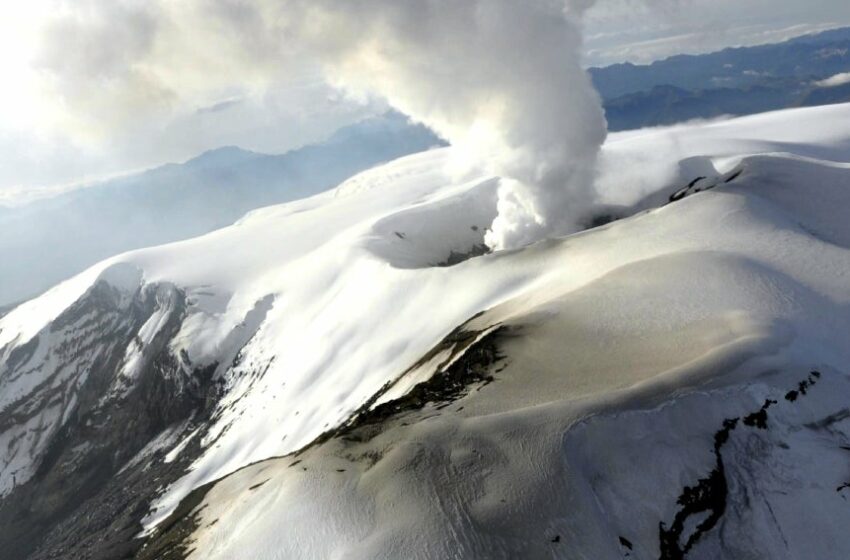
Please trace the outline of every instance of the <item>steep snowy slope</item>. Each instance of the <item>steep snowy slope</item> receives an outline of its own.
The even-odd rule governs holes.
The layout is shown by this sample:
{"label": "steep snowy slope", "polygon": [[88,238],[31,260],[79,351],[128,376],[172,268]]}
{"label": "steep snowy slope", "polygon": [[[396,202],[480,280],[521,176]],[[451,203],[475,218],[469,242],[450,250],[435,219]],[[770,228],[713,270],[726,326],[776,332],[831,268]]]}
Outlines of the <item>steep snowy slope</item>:
{"label": "steep snowy slope", "polygon": [[846,527],[847,428],[850,304],[850,164],[850,110],[848,105],[612,136],[603,153],[601,212],[587,223],[624,218],[600,228],[515,251],[479,256],[484,231],[495,215],[495,179],[473,169],[455,174],[451,148],[427,152],[366,172],[321,196],[256,211],[235,225],[193,240],[113,257],[0,318],[0,543],[24,557],[48,558],[74,551],[95,557],[298,558],[498,557],[697,558],[800,557],[800,551],[850,551]]}

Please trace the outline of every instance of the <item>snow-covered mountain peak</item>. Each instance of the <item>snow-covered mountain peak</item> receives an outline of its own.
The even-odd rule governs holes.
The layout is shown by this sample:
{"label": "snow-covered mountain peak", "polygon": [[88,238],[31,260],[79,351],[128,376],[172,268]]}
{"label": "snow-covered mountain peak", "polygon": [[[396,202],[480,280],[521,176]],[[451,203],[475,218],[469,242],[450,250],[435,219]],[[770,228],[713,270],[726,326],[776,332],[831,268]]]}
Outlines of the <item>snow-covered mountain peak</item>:
{"label": "snow-covered mountain peak", "polygon": [[[599,206],[618,220],[566,238],[548,239],[520,250],[485,253],[483,235],[496,213],[498,180],[482,171],[458,177],[452,170],[452,148],[431,150],[366,171],[325,194],[252,212],[235,225],[187,241],[125,253],[98,265],[0,318],[0,437],[11,458],[0,465],[0,488],[13,509],[31,507],[30,479],[50,492],[49,473],[73,471],[96,451],[114,457],[114,480],[146,487],[146,476],[158,476],[165,486],[138,492],[133,528],[158,546],[188,526],[200,557],[265,557],[270,550],[298,551],[309,556],[383,557],[417,549],[412,526],[421,523],[429,556],[440,557],[455,545],[469,555],[497,557],[527,549],[537,553],[557,542],[535,533],[537,522],[590,550],[617,539],[601,521],[592,527],[564,517],[570,508],[583,511],[595,500],[631,521],[625,505],[598,488],[597,463],[588,463],[573,450],[595,445],[588,434],[619,429],[617,419],[646,413],[665,425],[677,422],[682,395],[743,395],[739,408],[748,410],[800,376],[799,368],[821,368],[835,391],[845,386],[831,376],[850,362],[846,345],[850,233],[843,210],[848,204],[850,125],[837,133],[835,123],[848,122],[850,107],[840,106],[611,136],[602,154]],[[672,524],[671,481],[654,479],[636,487],[671,499],[640,510]],[[128,409],[141,420],[127,425],[131,446],[91,440]],[[704,456],[712,457],[710,439],[676,462],[678,492]],[[659,535],[636,523],[625,540],[643,551],[660,547]],[[446,531],[445,507],[462,510],[451,544],[435,537]],[[336,511],[318,539],[303,524],[322,511]],[[499,500],[511,500],[511,519],[529,519],[494,537],[507,518]],[[541,500],[560,482],[573,490],[543,508]],[[797,408],[776,406],[784,426],[795,430]],[[712,432],[732,404],[705,413]],[[83,484],[70,497],[109,491]],[[268,518],[245,513],[240,503],[271,512]],[[191,517],[196,500],[204,500],[208,510]],[[412,504],[402,487],[421,497]],[[592,447],[594,462],[606,453]]]}

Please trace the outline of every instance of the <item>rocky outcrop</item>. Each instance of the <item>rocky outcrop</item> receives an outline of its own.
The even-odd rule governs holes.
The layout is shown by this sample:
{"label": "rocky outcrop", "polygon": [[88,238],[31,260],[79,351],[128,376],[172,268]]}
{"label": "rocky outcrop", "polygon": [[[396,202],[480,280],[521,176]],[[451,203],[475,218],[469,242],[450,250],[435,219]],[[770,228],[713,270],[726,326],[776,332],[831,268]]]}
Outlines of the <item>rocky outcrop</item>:
{"label": "rocky outcrop", "polygon": [[[28,376],[41,382],[0,411],[0,432],[6,437],[6,466],[31,465],[26,480],[13,479],[14,487],[0,502],[0,548],[12,558],[122,558],[138,546],[132,537],[141,531],[140,521],[147,512],[149,504],[163,484],[180,476],[199,445],[188,445],[176,459],[166,463],[163,449],[158,451],[155,439],[166,431],[172,444],[202,422],[218,395],[211,368],[196,369],[183,358],[175,357],[168,346],[180,327],[186,310],[185,294],[171,285],[146,285],[130,294],[101,281],[33,340],[13,350],[6,359],[1,381],[8,387],[19,386]],[[141,341],[142,327],[156,315],[158,329]],[[150,454],[143,461],[132,461],[141,451]]]}

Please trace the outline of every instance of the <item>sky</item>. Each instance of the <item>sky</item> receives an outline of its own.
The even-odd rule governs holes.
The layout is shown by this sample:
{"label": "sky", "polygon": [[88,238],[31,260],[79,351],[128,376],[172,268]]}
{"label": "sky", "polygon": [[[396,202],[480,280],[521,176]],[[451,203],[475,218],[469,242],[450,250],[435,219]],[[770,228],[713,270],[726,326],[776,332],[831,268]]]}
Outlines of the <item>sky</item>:
{"label": "sky", "polygon": [[[189,158],[208,149],[232,144],[262,152],[281,152],[326,137],[338,128],[388,109],[387,99],[373,93],[332,84],[321,64],[324,37],[307,37],[280,10],[298,0],[71,0],[0,0],[0,67],[4,85],[0,90],[0,204],[40,191]],[[599,0],[566,0],[589,8],[583,18],[585,66],[627,61],[645,63],[674,54],[706,52],[726,47],[779,41],[799,34],[850,24],[850,2],[840,0]],[[408,0],[383,0],[384,9],[391,10]],[[291,44],[293,34],[311,48]],[[359,0],[381,9],[379,0]]]}
{"label": "sky", "polygon": [[715,51],[727,47],[779,42],[800,35],[850,25],[850,3],[845,0],[664,0],[599,0],[586,16],[585,51],[588,66],[598,66],[627,61],[644,64],[676,54],[695,54]]}

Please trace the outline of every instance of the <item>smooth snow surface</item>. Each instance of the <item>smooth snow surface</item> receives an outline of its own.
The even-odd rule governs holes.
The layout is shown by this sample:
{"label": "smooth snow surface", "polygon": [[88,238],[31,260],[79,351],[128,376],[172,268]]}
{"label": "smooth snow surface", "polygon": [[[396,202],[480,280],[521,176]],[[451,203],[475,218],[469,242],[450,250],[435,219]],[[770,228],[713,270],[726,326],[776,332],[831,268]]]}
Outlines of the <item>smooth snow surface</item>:
{"label": "smooth snow surface", "polygon": [[[816,366],[829,372],[836,391],[848,390],[840,372],[850,366],[850,220],[850,128],[850,104],[612,135],[602,152],[601,202],[630,217],[584,233],[469,259],[453,266],[435,266],[479,246],[495,213],[497,181],[483,173],[451,174],[451,148],[408,157],[364,173],[323,195],[253,212],[235,225],[189,241],[128,253],[105,262],[0,318],[0,367],[5,367],[14,349],[39,336],[49,346],[52,320],[87,292],[97,279],[131,294],[140,284],[174,286],[186,292],[189,309],[170,347],[197,366],[215,364],[226,389],[204,453],[185,477],[166,491],[146,524],[152,530],[190,490],[258,461],[296,451],[345,420],[386,384],[396,379],[456,327],[483,311],[473,325],[511,324],[521,333],[505,342],[506,370],[448,413],[380,436],[382,459],[371,469],[331,458],[307,472],[287,468],[292,461],[261,463],[225,480],[211,491],[193,558],[381,558],[502,556],[550,557],[555,533],[563,540],[586,538],[572,549],[591,557],[617,557],[617,535],[604,534],[612,513],[582,513],[582,521],[565,514],[621,503],[581,486],[601,465],[612,464],[610,490],[636,501],[659,491],[655,481],[636,487],[625,466],[606,456],[605,441],[626,449],[644,437],[664,457],[681,444],[684,456],[669,459],[678,466],[710,454],[710,438],[689,443],[663,426],[687,425],[682,433],[713,432],[727,410],[712,407],[695,425],[679,418],[694,407],[674,397],[700,391],[713,403],[727,391],[743,391],[750,408]],[[0,371],[0,408],[34,390],[45,369],[11,380]],[[155,313],[143,326],[124,363],[122,387],[132,387],[134,358],[165,319]],[[700,176],[713,188],[664,207],[670,194]],[[671,508],[688,478],[682,473],[665,491]],[[12,488],[12,466],[0,463],[0,491]],[[629,539],[639,548],[654,546],[646,526]],[[653,419],[643,433],[639,421],[617,420],[624,413]],[[429,374],[421,374],[396,385],[394,397]],[[641,514],[672,518],[672,510],[654,511],[650,503]],[[757,378],[752,388],[730,389],[730,385]],[[666,431],[656,440],[647,435],[658,424]],[[271,477],[275,481],[250,492],[245,489]],[[799,422],[815,421],[815,412],[808,410]],[[602,541],[613,543],[610,552],[599,553]],[[25,454],[36,465],[38,447]],[[801,446],[818,442],[800,435]],[[786,476],[801,477],[793,464]],[[797,426],[788,415],[786,430]]]}

